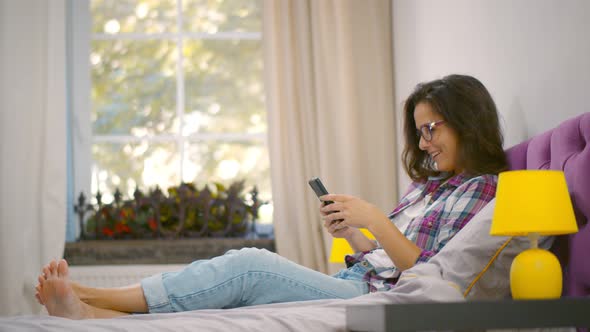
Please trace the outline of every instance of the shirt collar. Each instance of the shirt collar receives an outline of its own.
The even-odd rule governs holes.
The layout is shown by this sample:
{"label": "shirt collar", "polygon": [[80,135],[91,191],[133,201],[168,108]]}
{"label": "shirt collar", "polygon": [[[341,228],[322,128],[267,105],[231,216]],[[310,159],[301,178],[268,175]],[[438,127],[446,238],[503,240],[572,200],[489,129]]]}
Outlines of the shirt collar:
{"label": "shirt collar", "polygon": [[449,178],[449,173],[442,173],[441,175],[433,177],[429,177],[426,184],[426,193],[430,193],[442,186],[451,186],[455,188],[458,187],[468,179],[471,178],[464,173],[461,173],[454,175]]}

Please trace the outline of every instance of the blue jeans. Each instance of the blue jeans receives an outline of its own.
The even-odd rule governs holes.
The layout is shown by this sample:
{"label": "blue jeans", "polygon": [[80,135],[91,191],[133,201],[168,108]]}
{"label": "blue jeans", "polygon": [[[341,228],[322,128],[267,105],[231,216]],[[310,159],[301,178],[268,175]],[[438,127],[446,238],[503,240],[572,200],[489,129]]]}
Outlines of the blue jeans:
{"label": "blue jeans", "polygon": [[299,265],[265,249],[245,248],[240,250],[231,250],[221,256],[208,260],[197,260],[180,271],[158,274],[142,280],[141,284],[150,313],[163,312],[173,312],[217,308],[230,308],[262,304],[321,299],[342,299],[360,296],[369,292],[368,284],[361,279],[364,273],[362,266],[342,270],[333,277]]}

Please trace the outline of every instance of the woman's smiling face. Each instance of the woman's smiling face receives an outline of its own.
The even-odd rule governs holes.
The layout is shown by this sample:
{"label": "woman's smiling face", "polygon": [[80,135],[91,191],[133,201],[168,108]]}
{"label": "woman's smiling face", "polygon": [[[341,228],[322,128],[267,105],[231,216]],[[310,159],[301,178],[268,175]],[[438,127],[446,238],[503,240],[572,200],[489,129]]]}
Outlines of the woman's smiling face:
{"label": "woman's smiling face", "polygon": [[[428,153],[434,162],[438,171],[459,174],[462,170],[459,164],[458,156],[459,144],[458,136],[454,130],[448,126],[446,122],[442,122],[432,129],[432,137],[429,142],[422,136],[420,136],[419,143],[419,148]],[[419,131],[423,125],[427,125],[436,122],[445,120],[443,116],[434,111],[431,105],[425,102],[419,102],[414,109],[414,118],[417,130]]]}

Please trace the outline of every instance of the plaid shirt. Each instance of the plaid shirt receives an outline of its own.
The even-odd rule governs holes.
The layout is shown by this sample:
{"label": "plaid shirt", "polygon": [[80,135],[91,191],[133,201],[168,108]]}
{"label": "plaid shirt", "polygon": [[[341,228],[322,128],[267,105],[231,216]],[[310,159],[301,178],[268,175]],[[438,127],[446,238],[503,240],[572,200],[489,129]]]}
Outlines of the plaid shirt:
{"label": "plaid shirt", "polygon": [[[424,214],[414,218],[405,230],[404,235],[422,249],[422,250],[415,264],[426,262],[445,246],[450,239],[471,220],[473,216],[483,208],[488,202],[494,198],[497,184],[497,175],[486,175],[470,178],[460,173],[442,184],[441,178],[432,178],[424,183],[412,183],[407,193],[401,200],[399,205],[388,216],[391,221],[407,207],[423,199],[427,199],[428,207]],[[390,271],[394,271],[396,267],[380,268],[373,268],[364,256],[373,251],[367,251],[345,256],[346,267],[351,267],[357,263],[369,268],[362,279],[369,283],[370,292],[387,291],[393,287],[398,278],[386,278],[379,274],[391,275]],[[430,195],[430,200],[425,196]]]}

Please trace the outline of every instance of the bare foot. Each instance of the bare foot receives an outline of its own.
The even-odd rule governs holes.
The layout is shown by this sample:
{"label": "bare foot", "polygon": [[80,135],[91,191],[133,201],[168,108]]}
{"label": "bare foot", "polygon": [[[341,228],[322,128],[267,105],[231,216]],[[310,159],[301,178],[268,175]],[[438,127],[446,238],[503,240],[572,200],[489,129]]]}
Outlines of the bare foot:
{"label": "bare foot", "polygon": [[43,269],[45,278],[39,277],[40,285],[38,288],[38,296],[36,296],[40,303],[44,304],[49,314],[53,316],[58,316],[73,319],[78,319],[93,318],[92,311],[89,309],[87,304],[83,303],[73,289],[68,277],[68,265],[66,261],[62,259],[59,263],[52,261],[49,266]]}
{"label": "bare foot", "polygon": [[[46,280],[46,275],[49,273],[49,264],[43,270],[47,269],[47,274],[44,271],[38,278],[38,283],[35,288],[36,290],[35,296],[39,304],[45,305],[44,300],[42,296],[42,292],[43,284]],[[75,282],[70,280],[70,284],[74,292],[79,298],[83,302],[89,304],[89,300],[85,298],[84,291],[86,289],[79,284]]]}
{"label": "bare foot", "polygon": [[43,267],[42,272],[38,277],[38,283],[35,288],[36,292],[35,296],[38,302],[42,305],[44,305],[44,301],[42,297],[42,286],[45,281],[50,270],[50,264],[47,264],[47,265]]}
{"label": "bare foot", "polygon": [[42,290],[42,284],[44,283],[45,279],[43,275],[40,275],[38,278],[38,283],[35,288],[36,290],[35,296],[40,305],[44,305],[44,301],[42,297],[41,298]]}

